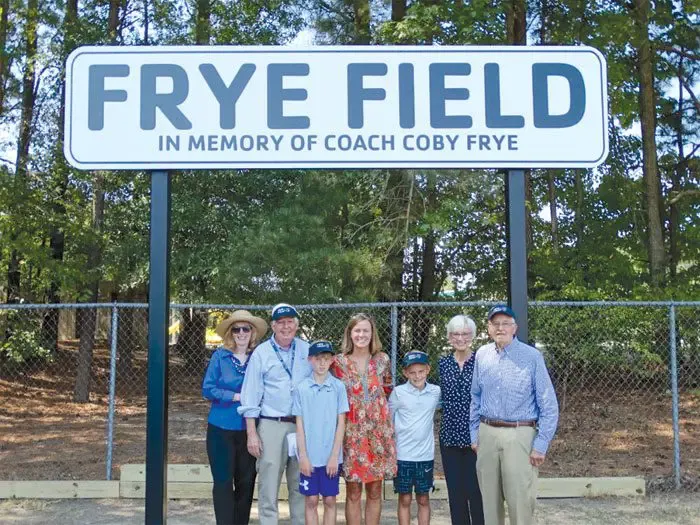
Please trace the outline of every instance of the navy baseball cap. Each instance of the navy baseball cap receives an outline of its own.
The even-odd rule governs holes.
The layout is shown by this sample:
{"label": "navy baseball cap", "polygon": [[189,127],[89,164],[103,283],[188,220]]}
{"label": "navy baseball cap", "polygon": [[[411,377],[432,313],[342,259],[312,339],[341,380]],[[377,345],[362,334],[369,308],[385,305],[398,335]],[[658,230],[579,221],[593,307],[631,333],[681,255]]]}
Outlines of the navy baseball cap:
{"label": "navy baseball cap", "polygon": [[404,355],[403,362],[403,367],[406,368],[413,364],[429,364],[429,357],[427,353],[420,351],[411,351]]}
{"label": "navy baseball cap", "polygon": [[488,318],[489,322],[495,315],[501,314],[506,315],[514,319],[516,318],[515,314],[509,306],[505,305],[499,305],[492,307],[488,314]]}
{"label": "navy baseball cap", "polygon": [[290,317],[297,318],[299,317],[296,309],[292,306],[285,303],[281,303],[273,307],[271,315],[271,319],[274,321],[281,319],[279,318]]}
{"label": "navy baseball cap", "polygon": [[330,342],[321,340],[323,341],[316,341],[310,345],[308,355],[311,356],[323,353],[329,353],[334,354],[332,346]]}

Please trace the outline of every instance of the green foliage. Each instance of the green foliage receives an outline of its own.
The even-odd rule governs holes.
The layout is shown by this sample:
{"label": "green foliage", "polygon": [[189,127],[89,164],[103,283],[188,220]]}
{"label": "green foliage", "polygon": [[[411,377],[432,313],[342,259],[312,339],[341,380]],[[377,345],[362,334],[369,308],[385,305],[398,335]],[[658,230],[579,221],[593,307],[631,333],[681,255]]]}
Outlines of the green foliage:
{"label": "green foliage", "polygon": [[44,362],[51,361],[52,357],[51,352],[42,345],[39,334],[36,330],[16,329],[0,343],[0,363],[22,364],[31,361],[40,361]]}
{"label": "green foliage", "polygon": [[44,347],[41,340],[40,329],[37,323],[35,322],[21,310],[0,310],[0,366],[4,365],[9,366],[26,363],[32,361],[39,361],[44,362],[51,361],[52,357],[50,350]]}
{"label": "green foliage", "polygon": [[[585,308],[580,309],[547,307],[543,309],[535,308],[530,320],[532,325],[530,336],[537,341],[555,374],[561,378],[573,371],[578,375],[586,375],[586,371],[605,370],[618,376],[664,380],[667,369],[668,337],[667,311],[662,308],[605,308],[601,309]],[[570,381],[575,381],[575,377],[566,378]]]}

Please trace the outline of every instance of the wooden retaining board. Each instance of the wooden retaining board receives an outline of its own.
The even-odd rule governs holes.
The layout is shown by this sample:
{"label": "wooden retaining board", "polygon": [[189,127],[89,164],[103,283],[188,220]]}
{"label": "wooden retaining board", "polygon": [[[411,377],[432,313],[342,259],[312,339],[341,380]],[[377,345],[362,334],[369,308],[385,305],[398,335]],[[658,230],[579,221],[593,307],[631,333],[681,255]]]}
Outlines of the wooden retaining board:
{"label": "wooden retaining board", "polygon": [[645,496],[645,480],[641,477],[592,477],[590,478],[543,478],[539,480],[537,494],[537,498],[567,498],[613,496]]}
{"label": "wooden retaining board", "polygon": [[66,481],[0,481],[0,499],[25,498],[38,499],[116,498],[120,497],[120,481],[94,480],[68,480]]}
{"label": "wooden retaining board", "polygon": [[[23,498],[37,499],[90,498],[145,498],[145,465],[122,465],[120,481],[90,480],[60,481],[0,481],[0,499]],[[614,496],[645,496],[645,480],[640,477],[606,477],[604,478],[540,478],[538,482],[537,498],[560,498]],[[168,498],[173,499],[211,499],[212,481],[209,465],[168,465]],[[435,479],[435,491],[431,495],[431,499],[440,500],[447,499],[447,489],[444,479]],[[384,499],[391,500],[396,499],[392,482],[385,482],[384,487]],[[288,497],[287,484],[283,481],[280,488],[279,499],[286,500]],[[345,483],[341,477],[338,501],[345,502]],[[253,496],[257,499],[257,485]]]}
{"label": "wooden retaining board", "polygon": [[[592,478],[539,478],[538,483],[537,498],[559,498],[613,496],[645,496],[645,480],[640,477],[594,477]],[[181,464],[168,465],[168,497],[173,498],[182,498],[211,497],[211,473],[208,465]],[[145,497],[144,481],[145,477],[145,465],[122,465],[121,470],[122,483],[128,482],[135,483],[120,488],[121,497]],[[430,495],[433,500],[447,499],[447,489],[444,479],[435,479],[435,491]],[[397,497],[393,490],[393,483],[389,481],[384,483],[384,499],[393,499]],[[279,499],[287,500],[288,495],[286,484],[283,480],[280,489]],[[187,496],[188,487],[177,485],[181,483],[194,484],[205,484],[206,487],[189,488],[193,491]],[[345,497],[344,481],[341,477],[339,501],[344,501]],[[257,486],[255,494],[257,498]]]}
{"label": "wooden retaining board", "polygon": [[[211,473],[210,466],[205,464],[169,464],[167,468],[167,477],[168,483],[173,482],[205,482],[212,483],[213,479]],[[122,482],[127,481],[137,481],[144,482],[146,478],[146,464],[125,464],[120,467],[120,479]]]}
{"label": "wooden retaining board", "polygon": [[[539,480],[538,484],[537,497],[542,499],[551,498],[572,498],[610,496],[645,496],[645,482],[643,478],[630,478],[544,478]],[[172,499],[203,498],[211,498],[212,482],[168,482],[168,497]],[[145,498],[145,482],[120,482],[120,497],[127,498]],[[435,480],[435,491],[429,496],[434,500],[446,500],[448,496],[445,480]],[[393,500],[397,498],[391,482],[384,482],[384,500]],[[286,482],[281,483],[279,495],[279,500],[286,500],[288,496]],[[345,502],[345,486],[341,479],[338,501]],[[257,486],[253,497],[257,500]]]}

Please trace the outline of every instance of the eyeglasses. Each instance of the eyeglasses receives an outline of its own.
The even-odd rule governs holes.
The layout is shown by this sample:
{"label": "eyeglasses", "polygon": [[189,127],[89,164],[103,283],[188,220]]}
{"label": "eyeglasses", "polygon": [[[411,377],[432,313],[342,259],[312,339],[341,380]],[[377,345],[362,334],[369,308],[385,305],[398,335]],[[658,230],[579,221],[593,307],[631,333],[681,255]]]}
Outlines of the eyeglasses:
{"label": "eyeglasses", "polygon": [[457,339],[459,338],[464,339],[471,340],[473,339],[473,335],[469,333],[465,333],[451,332],[449,335],[449,337]]}
{"label": "eyeglasses", "polygon": [[507,328],[513,325],[515,323],[511,322],[499,322],[495,323],[493,322],[489,322],[489,324],[495,328],[499,329],[502,328]]}
{"label": "eyeglasses", "polygon": [[247,333],[251,332],[251,327],[247,326],[241,326],[237,327],[232,327],[230,331],[236,334],[243,332],[243,333]]}

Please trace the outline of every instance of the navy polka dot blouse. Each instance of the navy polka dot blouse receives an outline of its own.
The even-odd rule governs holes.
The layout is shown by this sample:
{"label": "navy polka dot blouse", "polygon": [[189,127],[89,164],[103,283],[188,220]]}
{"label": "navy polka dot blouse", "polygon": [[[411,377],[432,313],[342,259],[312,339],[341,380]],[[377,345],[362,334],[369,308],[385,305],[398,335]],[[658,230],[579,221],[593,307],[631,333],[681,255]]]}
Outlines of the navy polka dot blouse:
{"label": "navy polka dot blouse", "polygon": [[442,396],[442,420],[439,435],[442,446],[459,447],[469,447],[471,444],[469,426],[469,414],[471,399],[471,388],[475,358],[475,352],[464,364],[461,370],[452,354],[439,358],[439,377]]}

